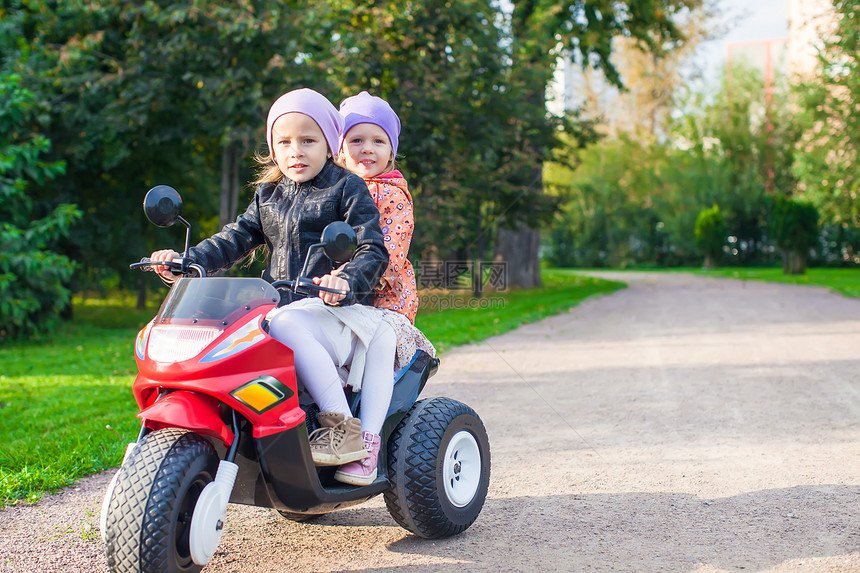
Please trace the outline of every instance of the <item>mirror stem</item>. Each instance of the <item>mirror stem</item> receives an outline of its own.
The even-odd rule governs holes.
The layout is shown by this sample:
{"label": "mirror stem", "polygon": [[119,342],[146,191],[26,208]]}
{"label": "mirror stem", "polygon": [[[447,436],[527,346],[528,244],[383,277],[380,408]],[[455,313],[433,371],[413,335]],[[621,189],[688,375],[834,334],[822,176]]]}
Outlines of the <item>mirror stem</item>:
{"label": "mirror stem", "polygon": [[[310,254],[312,253],[315,248],[320,248],[324,246],[324,243],[318,243],[310,246],[302,269],[299,275],[299,278],[305,277],[305,275],[310,258]],[[298,287],[298,278],[295,283],[294,290]]]}
{"label": "mirror stem", "polygon": [[189,251],[190,227],[190,223],[186,220],[180,215],[176,218],[180,222],[186,227],[186,235],[185,239],[184,250],[182,254],[183,258],[187,257],[188,249]]}

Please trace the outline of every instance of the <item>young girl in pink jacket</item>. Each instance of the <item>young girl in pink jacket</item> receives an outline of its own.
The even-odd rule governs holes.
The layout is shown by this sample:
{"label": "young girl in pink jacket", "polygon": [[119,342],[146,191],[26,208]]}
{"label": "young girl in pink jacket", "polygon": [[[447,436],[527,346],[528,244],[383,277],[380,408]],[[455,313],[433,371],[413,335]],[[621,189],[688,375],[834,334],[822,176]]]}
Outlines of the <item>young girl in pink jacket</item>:
{"label": "young girl in pink jacket", "polygon": [[[394,169],[400,126],[399,118],[384,100],[363,92],[344,101],[339,110],[345,121],[335,162],[365,179],[371,197],[380,212],[380,224],[389,258],[387,269],[375,288],[373,307],[361,305],[339,306],[336,301],[308,298],[277,309],[269,317],[281,340],[297,352],[308,346],[321,347],[319,363],[331,359],[340,374],[314,396],[321,411],[318,418],[322,426],[308,437],[316,465],[340,465],[334,479],[353,485],[368,485],[376,479],[382,427],[392,398],[395,369],[408,364],[418,348],[435,357],[435,348],[413,324],[419,306],[414,269],[407,258],[414,225],[411,196],[402,174]],[[360,420],[353,420],[345,402],[342,384],[361,394]]]}
{"label": "young girl in pink jacket", "polygon": [[[435,348],[413,324],[418,308],[417,284],[413,266],[407,258],[414,227],[413,202],[405,178],[394,166],[401,124],[397,115],[386,101],[365,91],[344,100],[339,109],[345,123],[337,162],[366,181],[369,191],[380,212],[380,223],[389,257],[389,265],[376,289],[373,305],[382,311],[383,322],[391,327],[396,338],[396,356],[391,348],[394,367],[407,364],[419,348],[435,356]],[[361,423],[368,457],[340,467],[335,476],[339,481],[359,485],[371,483],[377,474],[377,460],[380,447],[380,433],[391,399],[393,387],[393,372],[385,381],[364,381],[361,396]]]}

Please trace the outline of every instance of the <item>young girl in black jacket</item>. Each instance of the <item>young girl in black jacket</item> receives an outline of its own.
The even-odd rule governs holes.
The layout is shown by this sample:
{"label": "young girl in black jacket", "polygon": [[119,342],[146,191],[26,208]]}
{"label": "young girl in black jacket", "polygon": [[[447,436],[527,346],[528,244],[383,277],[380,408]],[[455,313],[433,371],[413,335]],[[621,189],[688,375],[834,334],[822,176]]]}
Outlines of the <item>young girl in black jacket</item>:
{"label": "young girl in black jacket", "polygon": [[[271,254],[262,278],[270,281],[296,279],[311,246],[318,241],[324,226],[336,220],[346,221],[356,230],[358,247],[350,261],[335,269],[332,262],[321,254],[312,257],[308,264],[308,274],[321,286],[350,291],[357,303],[372,305],[374,288],[387,267],[389,257],[379,225],[379,213],[361,178],[334,164],[331,159],[337,152],[343,120],[335,107],[318,92],[306,88],[288,92],[274,102],[267,117],[267,140],[269,153],[253,199],[245,212],[218,233],[189,249],[188,258],[211,273],[229,268],[263,244]],[[329,357],[331,351],[324,346],[326,337],[314,332],[318,325],[308,324],[311,336],[301,336],[297,345],[295,334],[279,327],[276,315],[270,325],[270,335],[293,348],[297,374],[321,410],[320,421],[329,431],[325,433],[323,443],[310,443],[315,460],[331,458],[329,463],[340,464],[366,457],[360,422],[351,416],[336,368]],[[150,255],[153,261],[173,260],[181,255],[172,250],[161,250]],[[341,304],[345,295],[322,292],[321,297],[326,304]],[[164,266],[154,265],[155,270],[168,282],[176,279]],[[294,295],[286,292],[281,304],[292,302]]]}

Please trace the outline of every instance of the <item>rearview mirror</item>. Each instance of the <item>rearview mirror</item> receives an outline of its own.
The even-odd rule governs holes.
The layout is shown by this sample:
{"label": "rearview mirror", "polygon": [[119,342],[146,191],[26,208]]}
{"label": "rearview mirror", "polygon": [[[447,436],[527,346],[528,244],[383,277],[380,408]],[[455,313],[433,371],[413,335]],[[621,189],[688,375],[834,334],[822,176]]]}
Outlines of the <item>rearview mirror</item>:
{"label": "rearview mirror", "polygon": [[326,226],[323,231],[321,237],[321,241],[325,255],[330,259],[336,263],[342,263],[350,260],[357,247],[357,238],[354,229],[347,223],[343,221],[335,221]]}
{"label": "rearview mirror", "polygon": [[159,185],[149,190],[145,196],[143,204],[146,217],[153,224],[159,227],[168,227],[180,220],[183,206],[181,197],[175,189],[166,185]]}

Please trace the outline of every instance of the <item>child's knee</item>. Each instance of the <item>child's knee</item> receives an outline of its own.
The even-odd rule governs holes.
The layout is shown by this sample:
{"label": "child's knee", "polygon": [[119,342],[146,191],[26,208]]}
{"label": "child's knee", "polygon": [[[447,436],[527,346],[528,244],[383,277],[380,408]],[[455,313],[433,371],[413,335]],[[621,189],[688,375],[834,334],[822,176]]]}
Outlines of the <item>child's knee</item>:
{"label": "child's knee", "polygon": [[374,362],[381,361],[386,363],[391,362],[393,366],[397,345],[397,339],[396,334],[392,327],[383,321],[376,330],[367,350],[369,362]]}
{"label": "child's knee", "polygon": [[275,315],[271,320],[269,326],[269,332],[272,337],[282,342],[306,339],[313,336],[310,323],[308,321],[313,319],[308,313],[302,310],[292,309],[294,310],[285,310]]}

